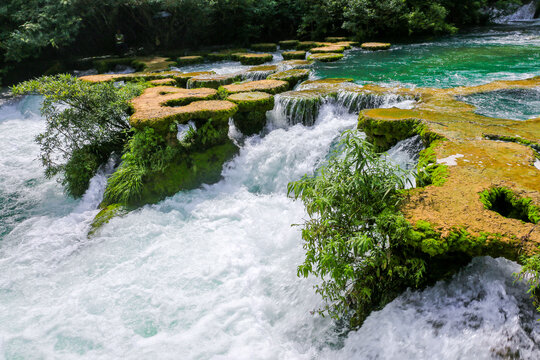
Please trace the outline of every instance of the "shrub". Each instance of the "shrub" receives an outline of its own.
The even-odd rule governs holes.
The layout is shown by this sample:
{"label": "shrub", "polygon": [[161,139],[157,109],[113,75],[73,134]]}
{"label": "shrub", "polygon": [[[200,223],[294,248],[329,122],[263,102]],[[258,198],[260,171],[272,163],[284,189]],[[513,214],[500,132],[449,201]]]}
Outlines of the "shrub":
{"label": "shrub", "polygon": [[87,188],[89,179],[94,175],[100,164],[104,163],[113,151],[121,149],[126,139],[125,131],[129,129],[128,115],[131,110],[128,101],[142,92],[143,86],[139,84],[131,84],[118,88],[109,83],[91,84],[77,79],[69,75],[55,75],[24,82],[12,88],[14,95],[35,94],[43,96],[41,111],[46,120],[46,130],[35,138],[40,147],[40,159],[45,168],[45,174],[49,178],[59,174],[68,194],[75,197],[82,195]]}

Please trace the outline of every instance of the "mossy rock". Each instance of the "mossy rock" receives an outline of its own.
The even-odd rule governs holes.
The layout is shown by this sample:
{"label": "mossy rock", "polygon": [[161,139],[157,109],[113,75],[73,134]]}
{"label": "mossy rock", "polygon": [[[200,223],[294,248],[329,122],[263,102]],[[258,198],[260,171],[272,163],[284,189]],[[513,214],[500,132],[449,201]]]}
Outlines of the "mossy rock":
{"label": "mossy rock", "polygon": [[304,51],[291,51],[287,52],[283,52],[282,55],[285,60],[304,60],[306,57],[306,52]]}
{"label": "mossy rock", "polygon": [[256,44],[253,44],[251,45],[251,49],[255,51],[268,52],[273,52],[277,51],[277,45],[274,43],[260,43]]}
{"label": "mossy rock", "polygon": [[156,203],[168,196],[172,196],[180,191],[195,189],[199,187],[203,184],[212,184],[221,180],[221,176],[223,164],[234,157],[238,152],[238,147],[228,138],[225,143],[211,147],[203,151],[193,153],[179,157],[176,161],[172,162],[163,172],[155,174],[150,178],[146,178],[143,185],[140,200],[136,203],[129,205],[136,206],[140,206],[151,203]]}
{"label": "mossy rock", "polygon": [[264,92],[260,92],[254,91],[252,92],[245,92],[232,94],[227,97],[227,100],[237,104],[238,108],[238,112],[248,112],[253,111],[260,112],[264,112],[272,110],[274,106],[274,96]]}
{"label": "mossy rock", "polygon": [[149,83],[155,86],[173,86],[177,84],[176,80],[172,78],[164,78],[162,79],[158,79],[149,81]]}
{"label": "mossy rock", "polygon": [[285,41],[280,41],[279,44],[280,48],[285,50],[288,49],[295,49],[299,43],[299,41],[297,40],[283,40]]}
{"label": "mossy rock", "polygon": [[137,71],[142,71],[146,69],[146,65],[135,58],[106,58],[104,59],[97,59],[92,62],[93,67],[101,74],[107,72],[114,71],[117,66],[125,66],[134,68]]}
{"label": "mossy rock", "polygon": [[201,76],[213,75],[216,73],[213,71],[200,71],[196,72],[180,73],[174,76],[174,77],[177,82],[178,86],[182,87],[186,87],[189,80],[194,77]]}
{"label": "mossy rock", "polygon": [[298,50],[303,50],[308,51],[319,46],[319,44],[318,42],[310,41],[306,41],[302,42],[299,42],[296,48]]}
{"label": "mossy rock", "polygon": [[277,94],[288,90],[289,85],[286,81],[276,80],[259,80],[257,81],[251,81],[238,84],[227,85],[223,87],[227,92],[231,94],[243,92],[265,92],[271,94]]}
{"label": "mossy rock", "polygon": [[347,41],[347,38],[345,37],[326,37],[325,41],[327,42],[334,43],[342,42]]}
{"label": "mossy rock", "polygon": [[326,98],[332,97],[335,94],[322,90],[315,89],[313,90],[309,90],[291,91],[280,94],[280,102],[282,105],[282,110],[288,124],[294,125],[299,123],[308,126],[310,126],[314,124],[320,109]]}
{"label": "mossy rock", "polygon": [[382,50],[388,50],[391,46],[391,44],[389,43],[369,42],[365,43],[362,43],[361,46],[362,49],[373,51]]}
{"label": "mossy rock", "polygon": [[271,54],[244,54],[239,57],[239,61],[240,61],[242,65],[259,65],[273,60],[273,55]]}
{"label": "mossy rock", "polygon": [[229,117],[237,111],[237,105],[227,101],[211,100],[217,98],[217,90],[208,88],[186,89],[171,87],[159,86],[146,89],[141,96],[132,99],[131,104],[134,109],[134,113],[130,119],[131,126],[140,129],[147,127],[151,127],[162,134],[170,131],[170,125],[175,121],[183,124],[191,119],[207,119],[212,117],[217,118]]}
{"label": "mossy rock", "polygon": [[266,112],[261,112],[254,111],[250,112],[239,112],[234,115],[233,120],[236,127],[243,135],[249,136],[260,133],[263,129],[266,124]]}
{"label": "mossy rock", "polygon": [[307,80],[309,76],[310,72],[308,69],[290,69],[292,70],[287,70],[270,75],[267,79],[274,80],[281,80],[289,82],[289,88],[293,88],[299,82]]}
{"label": "mossy rock", "polygon": [[314,61],[310,60],[286,60],[281,62],[278,65],[278,67],[284,70],[290,69],[303,68],[310,68]]}
{"label": "mossy rock", "polygon": [[183,73],[176,71],[168,71],[166,72],[158,72],[154,73],[144,72],[140,72],[125,74],[103,74],[83,76],[79,78],[81,80],[94,83],[105,82],[109,82],[124,81],[128,82],[160,80],[161,79],[172,78],[174,79]]}
{"label": "mossy rock", "polygon": [[201,63],[204,62],[204,57],[202,56],[182,56],[184,57],[179,57],[177,63],[182,66],[184,65],[188,65]]}
{"label": "mossy rock", "polygon": [[217,52],[213,52],[208,54],[206,54],[206,58],[211,61],[218,61],[233,60],[237,60],[236,57],[239,53],[240,54],[246,53],[246,49],[238,48],[236,49],[225,49]]}
{"label": "mossy rock", "polygon": [[90,226],[90,229],[88,233],[88,237],[93,236],[100,228],[106,224],[113,218],[120,215],[127,213],[127,209],[123,205],[119,204],[113,204],[103,207],[99,212],[94,218]]}
{"label": "mossy rock", "polygon": [[195,88],[204,87],[217,89],[221,86],[231,84],[241,80],[241,75],[234,73],[236,74],[226,74],[222,75],[218,74],[210,74],[198,75],[190,78],[187,83],[187,88]]}
{"label": "mossy rock", "polygon": [[311,54],[308,58],[310,60],[318,61],[323,62],[334,62],[339,60],[343,58],[344,56],[343,54],[337,53],[319,53],[315,54]]}
{"label": "mossy rock", "polygon": [[241,57],[245,55],[247,55],[250,53],[242,52],[238,52],[236,53],[232,53],[230,56],[231,60],[236,61],[240,61]]}
{"label": "mossy rock", "polygon": [[345,47],[341,46],[324,46],[320,47],[313,48],[309,51],[313,54],[320,53],[343,53],[345,49]]}
{"label": "mossy rock", "polygon": [[342,42],[338,42],[333,44],[336,46],[340,46],[345,48],[345,50],[351,49],[357,43],[350,41],[344,41]]}

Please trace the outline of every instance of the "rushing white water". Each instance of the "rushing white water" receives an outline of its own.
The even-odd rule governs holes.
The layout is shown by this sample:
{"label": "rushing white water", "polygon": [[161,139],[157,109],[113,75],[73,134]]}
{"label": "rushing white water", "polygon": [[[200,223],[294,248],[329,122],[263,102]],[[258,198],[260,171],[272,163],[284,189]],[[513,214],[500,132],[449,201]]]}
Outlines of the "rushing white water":
{"label": "rushing white water", "polygon": [[[43,129],[43,120],[36,115],[37,98],[25,98],[22,103],[4,105],[0,110],[0,193],[2,203],[21,211],[21,215],[7,214],[8,226],[0,241],[0,355],[7,359],[112,359],[314,359],[429,358],[430,353],[441,358],[470,358],[488,358],[500,350],[519,351],[523,358],[534,358],[538,351],[537,325],[523,286],[513,284],[511,274],[518,266],[502,260],[482,259],[448,283],[441,283],[423,292],[406,293],[381,311],[373,314],[359,331],[346,335],[330,319],[311,314],[322,302],[312,288],[316,280],[297,278],[296,268],[304,256],[299,228],[290,225],[302,222],[306,216],[302,204],[286,197],[286,183],[313,171],[323,164],[340,133],[356,124],[357,116],[332,104],[321,106],[314,126],[295,125],[281,128],[270,121],[265,137],[253,136],[245,139],[239,155],[225,166],[222,182],[196,190],[178,193],[156,205],[146,206],[123,217],[114,219],[90,239],[86,235],[103,190],[107,169],[97,175],[82,200],[68,200],[54,179],[46,180],[36,159],[39,151],[32,138]],[[413,140],[406,140],[390,151],[390,156],[405,167],[414,159]],[[20,205],[14,193],[31,203]]]}
{"label": "rushing white water", "polygon": [[520,7],[513,13],[509,15],[499,16],[492,21],[499,24],[506,24],[517,21],[525,21],[533,19],[537,8],[537,0],[530,1],[531,2]]}

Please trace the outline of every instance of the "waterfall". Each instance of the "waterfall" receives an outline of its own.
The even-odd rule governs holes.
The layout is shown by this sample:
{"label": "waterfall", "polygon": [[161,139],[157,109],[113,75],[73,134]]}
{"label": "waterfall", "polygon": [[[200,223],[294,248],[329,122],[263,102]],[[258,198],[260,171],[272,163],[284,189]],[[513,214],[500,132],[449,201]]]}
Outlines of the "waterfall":
{"label": "waterfall", "polygon": [[339,90],[337,94],[333,93],[322,94],[315,90],[301,90],[281,94],[276,96],[274,109],[270,113],[270,117],[274,124],[280,127],[292,126],[296,124],[302,124],[306,126],[312,126],[317,118],[320,107],[324,104],[334,104],[339,110],[350,113],[358,113],[362,110],[367,109],[396,107],[401,108],[410,108],[414,106],[415,100],[411,98],[396,94],[375,94],[368,91],[361,91]]}
{"label": "waterfall", "polygon": [[530,3],[522,6],[517,9],[517,11],[509,15],[499,15],[500,13],[497,9],[493,10],[494,17],[493,22],[499,24],[506,24],[515,21],[523,21],[530,20],[534,19],[534,17],[537,7],[537,1],[531,1]]}

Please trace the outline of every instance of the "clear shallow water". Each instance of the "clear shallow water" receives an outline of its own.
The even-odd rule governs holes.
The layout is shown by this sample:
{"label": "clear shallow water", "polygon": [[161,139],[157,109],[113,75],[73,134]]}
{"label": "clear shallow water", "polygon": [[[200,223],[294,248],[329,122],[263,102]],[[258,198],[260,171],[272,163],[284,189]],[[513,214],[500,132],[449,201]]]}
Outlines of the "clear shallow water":
{"label": "clear shallow water", "polygon": [[397,85],[446,88],[450,87],[482,84],[501,79],[521,79],[540,75],[540,20],[531,22],[498,26],[442,39],[411,44],[395,44],[391,50],[371,52],[360,50],[349,51],[344,60],[332,63],[318,63],[315,68],[317,75],[323,78],[330,77],[349,77],[360,83],[367,82],[383,83],[389,86]]}
{"label": "clear shallow water", "polygon": [[540,87],[530,89],[519,89],[501,90],[484,93],[474,94],[458,98],[461,100],[477,107],[475,112],[483,115],[493,117],[499,117],[517,120],[526,120],[540,117]]}
{"label": "clear shallow water", "polygon": [[[0,109],[0,201],[2,205],[0,247],[0,358],[13,359],[159,359],[457,359],[505,358],[518,352],[521,359],[539,359],[539,325],[523,284],[514,284],[512,274],[520,268],[515,263],[487,258],[478,259],[453,279],[422,291],[405,293],[381,311],[372,314],[360,330],[345,335],[333,321],[309,313],[322,303],[314,291],[315,279],[297,279],[296,266],[304,260],[300,229],[289,226],[306,218],[302,204],[285,197],[287,183],[315,170],[324,162],[341,132],[356,125],[357,117],[331,104],[321,107],[314,126],[288,125],[278,118],[269,124],[265,136],[243,139],[240,154],[225,167],[221,183],[180,194],[111,221],[93,239],[85,237],[103,191],[106,171],[96,176],[83,200],[66,199],[58,182],[43,178],[33,137],[43,129],[44,121],[36,114],[40,99],[27,97],[21,102],[4,104]],[[415,140],[406,140],[388,152],[395,162],[404,165],[414,160]]]}

